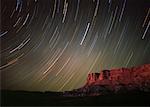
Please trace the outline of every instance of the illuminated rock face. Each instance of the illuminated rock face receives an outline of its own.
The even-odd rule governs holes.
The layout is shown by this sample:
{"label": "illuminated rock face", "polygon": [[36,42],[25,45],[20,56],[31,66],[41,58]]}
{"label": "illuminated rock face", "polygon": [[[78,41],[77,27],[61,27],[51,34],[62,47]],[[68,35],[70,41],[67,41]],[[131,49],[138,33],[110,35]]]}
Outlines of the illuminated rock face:
{"label": "illuminated rock face", "polygon": [[89,85],[97,81],[98,79],[99,81],[100,73],[90,73],[92,74],[88,74],[87,82]]}
{"label": "illuminated rock face", "polygon": [[82,87],[78,89],[76,89],[70,92],[67,92],[67,95],[71,95],[84,96],[88,95],[90,96],[101,95],[111,93],[125,92],[132,91],[143,91],[150,92],[150,64],[146,64],[141,66],[129,68],[122,68],[118,69],[104,70],[99,73],[92,73],[88,74],[87,80],[86,84]]}
{"label": "illuminated rock face", "polygon": [[128,68],[113,69],[109,70],[104,70],[99,73],[94,73],[88,74],[87,82],[85,86],[82,88],[85,90],[90,87],[96,87],[105,86],[109,88],[109,90],[117,92],[120,88],[125,88],[129,90],[139,89],[140,90],[144,89],[145,90],[149,90],[150,92],[150,64],[144,64],[146,65],[136,67]]}

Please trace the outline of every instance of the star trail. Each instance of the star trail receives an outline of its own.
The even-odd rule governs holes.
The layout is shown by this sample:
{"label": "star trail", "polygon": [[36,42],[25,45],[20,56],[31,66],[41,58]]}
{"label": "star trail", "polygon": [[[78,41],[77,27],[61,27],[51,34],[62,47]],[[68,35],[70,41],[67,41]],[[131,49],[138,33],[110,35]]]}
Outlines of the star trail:
{"label": "star trail", "polygon": [[0,68],[1,80],[1,88],[4,89],[16,90],[53,91],[60,91],[71,90],[83,86],[86,81],[88,73],[93,72],[98,72],[103,69],[109,69],[123,67],[128,67],[150,63],[150,0],[1,0],[1,31],[0,35],[1,43],[1,64]]}

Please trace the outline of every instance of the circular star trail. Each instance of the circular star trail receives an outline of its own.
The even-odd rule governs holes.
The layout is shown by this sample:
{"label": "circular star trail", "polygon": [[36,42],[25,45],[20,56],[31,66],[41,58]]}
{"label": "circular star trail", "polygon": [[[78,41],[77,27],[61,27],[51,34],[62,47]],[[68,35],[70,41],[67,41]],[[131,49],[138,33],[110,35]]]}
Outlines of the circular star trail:
{"label": "circular star trail", "polygon": [[1,43],[1,64],[0,68],[2,89],[19,90],[60,91],[71,90],[83,86],[86,81],[87,73],[94,72],[98,72],[103,69],[109,69],[113,68],[137,66],[143,64],[150,63],[150,2],[147,0],[2,0],[1,5],[2,8],[1,13],[2,16],[1,21],[1,31],[0,35]]}

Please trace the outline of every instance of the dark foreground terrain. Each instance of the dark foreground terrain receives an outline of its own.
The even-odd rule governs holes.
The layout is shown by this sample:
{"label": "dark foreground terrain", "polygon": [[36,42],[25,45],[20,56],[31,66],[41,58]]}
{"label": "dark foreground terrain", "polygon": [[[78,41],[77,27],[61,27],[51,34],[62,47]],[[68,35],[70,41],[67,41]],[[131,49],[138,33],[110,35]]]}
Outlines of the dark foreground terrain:
{"label": "dark foreground terrain", "polygon": [[97,96],[93,96],[75,97],[71,97],[63,96],[63,93],[49,92],[35,92],[17,91],[1,91],[1,102],[3,106],[14,106],[19,105],[17,106],[25,105],[23,106],[31,105],[29,106],[38,105],[136,105],[134,106],[139,105],[150,106],[150,93],[144,92],[134,92],[118,94],[113,94]]}

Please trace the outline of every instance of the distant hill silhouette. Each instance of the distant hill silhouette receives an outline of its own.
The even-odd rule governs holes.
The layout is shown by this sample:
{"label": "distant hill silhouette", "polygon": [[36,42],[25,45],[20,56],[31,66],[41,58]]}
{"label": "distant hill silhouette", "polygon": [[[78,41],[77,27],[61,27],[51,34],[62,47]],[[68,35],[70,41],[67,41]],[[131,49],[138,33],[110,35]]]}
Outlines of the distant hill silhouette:
{"label": "distant hill silhouette", "polygon": [[64,93],[50,92],[43,93],[41,92],[34,92],[16,91],[8,91],[5,90],[1,91],[1,102],[2,106],[36,106],[57,105],[55,106],[60,105],[81,105],[115,105],[113,106],[122,105],[135,105],[133,106],[142,105],[149,106],[150,104],[149,100],[150,96],[150,93],[146,92],[130,92],[119,94],[113,94],[97,96],[82,96],[84,97],[79,96],[73,97],[75,96],[68,97],[70,96],[65,96],[61,95]]}

